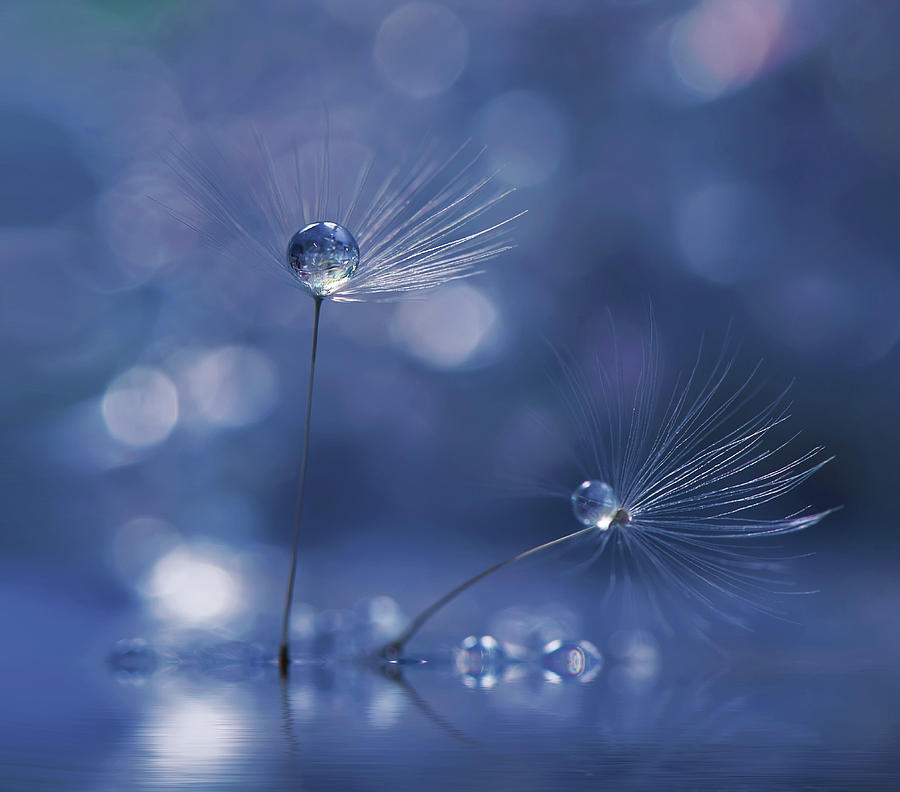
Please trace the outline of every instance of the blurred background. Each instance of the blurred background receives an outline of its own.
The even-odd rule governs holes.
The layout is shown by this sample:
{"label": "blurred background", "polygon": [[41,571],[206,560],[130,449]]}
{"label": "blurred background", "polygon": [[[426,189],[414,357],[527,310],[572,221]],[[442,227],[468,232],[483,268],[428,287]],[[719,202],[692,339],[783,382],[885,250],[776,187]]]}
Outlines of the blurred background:
{"label": "blurred background", "polygon": [[[351,608],[362,599],[388,594],[407,614],[482,567],[575,527],[565,500],[533,500],[506,479],[578,482],[565,477],[566,430],[555,389],[552,345],[584,363],[610,346],[609,310],[623,350],[636,350],[653,304],[668,382],[691,364],[703,334],[716,347],[730,323],[740,371],[764,361],[762,379],[773,395],[793,380],[791,432],[801,430],[798,446],[824,445],[837,458],[801,488],[789,505],[845,508],[787,545],[789,554],[817,553],[797,565],[801,587],[822,592],[799,603],[796,624],[763,622],[735,642],[749,652],[784,658],[816,646],[814,668],[893,668],[898,658],[897,494],[900,364],[900,5],[819,0],[447,0],[163,1],[7,2],[0,12],[0,422],[0,627],[10,643],[1,661],[17,680],[71,657],[101,658],[117,638],[199,627],[235,637],[276,638],[299,461],[313,301],[260,267],[224,261],[150,199],[178,201],[177,182],[162,162],[173,141],[254,125],[265,134],[320,139],[325,106],[336,136],[366,146],[383,164],[429,137],[453,148],[468,138],[487,147],[488,166],[516,190],[509,211],[529,210],[513,232],[517,247],[478,276],[413,303],[324,306],[297,600],[313,610]],[[486,581],[436,621],[426,647],[488,629],[501,610],[564,601],[581,637],[601,644],[615,627],[599,605],[600,579],[563,575],[553,560]],[[76,696],[77,678],[60,677],[53,695],[58,706]]]}

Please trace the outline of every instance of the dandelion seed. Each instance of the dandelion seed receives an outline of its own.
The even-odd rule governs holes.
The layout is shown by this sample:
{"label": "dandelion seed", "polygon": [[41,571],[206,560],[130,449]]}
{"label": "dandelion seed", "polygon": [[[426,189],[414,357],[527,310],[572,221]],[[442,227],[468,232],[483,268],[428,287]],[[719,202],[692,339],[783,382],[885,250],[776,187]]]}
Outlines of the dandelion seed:
{"label": "dandelion seed", "polygon": [[[478,273],[480,265],[512,247],[506,233],[518,214],[495,221],[487,220],[512,190],[497,190],[492,177],[478,175],[479,152],[466,143],[447,159],[436,159],[433,147],[408,167],[396,167],[380,182],[373,180],[371,160],[349,169],[344,162],[333,162],[328,135],[320,159],[311,169],[298,145],[289,155],[276,158],[263,138],[256,134],[254,145],[241,151],[233,166],[214,146],[201,158],[182,145],[175,148],[170,160],[191,209],[190,213],[171,212],[181,221],[196,229],[210,246],[239,262],[269,261],[315,301],[304,436],[291,561],[283,620],[280,668],[285,675],[289,665],[288,635],[308,453],[310,420],[320,313],[323,301],[398,300]],[[332,185],[336,171],[356,170],[344,187]]]}
{"label": "dandelion seed", "polygon": [[611,566],[608,594],[619,581],[628,587],[639,577],[655,612],[661,616],[664,602],[656,592],[657,584],[670,584],[696,605],[729,620],[729,614],[717,602],[724,597],[767,611],[758,596],[767,591],[771,564],[760,560],[740,546],[748,540],[797,532],[814,525],[833,510],[817,512],[809,509],[780,518],[769,518],[761,507],[795,489],[828,462],[819,446],[779,464],[774,461],[797,435],[784,440],[773,439],[790,415],[785,393],[753,412],[752,405],[759,395],[757,368],[733,390],[729,385],[734,366],[726,343],[709,373],[702,374],[703,344],[691,371],[676,383],[665,400],[658,376],[659,352],[653,331],[644,349],[641,371],[631,394],[624,385],[621,360],[617,360],[611,373],[599,361],[593,371],[600,387],[593,387],[586,372],[561,359],[563,400],[569,408],[578,439],[574,451],[584,479],[569,493],[556,488],[554,493],[568,498],[579,528],[504,561],[471,578],[425,609],[395,641],[382,649],[382,655],[392,659],[436,612],[478,581],[515,562],[545,550],[585,540],[590,549],[586,565],[606,555]]}

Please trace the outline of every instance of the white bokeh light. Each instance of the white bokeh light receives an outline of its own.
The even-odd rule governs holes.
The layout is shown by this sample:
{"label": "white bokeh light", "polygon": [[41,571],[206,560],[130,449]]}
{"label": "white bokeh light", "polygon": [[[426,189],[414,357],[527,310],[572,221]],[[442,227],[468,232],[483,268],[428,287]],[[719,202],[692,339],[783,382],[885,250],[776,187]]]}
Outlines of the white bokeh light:
{"label": "white bokeh light", "polygon": [[243,609],[243,587],[234,564],[222,549],[204,545],[192,546],[182,544],[169,551],[158,560],[141,587],[143,592],[153,605],[157,616],[166,620],[187,624],[217,625],[226,623]]}
{"label": "white bokeh light", "polygon": [[486,147],[491,167],[499,171],[498,177],[509,184],[517,186],[532,186],[545,181],[553,175],[559,166],[565,150],[568,126],[562,114],[547,97],[537,92],[524,90],[505,93],[494,99],[482,110],[478,127]]}
{"label": "white bokeh light", "polygon": [[165,440],[177,423],[179,414],[178,394],[175,385],[168,376],[158,369],[146,367],[136,367],[127,371],[111,383],[102,400],[102,413],[107,429],[112,437],[128,446],[139,447],[152,446]]}
{"label": "white bokeh light", "polygon": [[494,304],[479,289],[461,284],[444,288],[428,301],[403,303],[396,308],[391,324],[391,334],[394,342],[413,356],[437,368],[451,368],[463,365],[470,361],[480,349],[496,337],[498,317]]}
{"label": "white bokeh light", "polygon": [[701,99],[713,99],[745,85],[758,76],[776,54],[789,6],[789,0],[704,0],[684,14],[672,27],[669,45],[670,64],[676,77],[689,93]]}
{"label": "white bokeh light", "polygon": [[183,378],[186,394],[193,408],[194,416],[214,425],[232,427],[245,425],[257,422],[269,413],[276,402],[278,389],[276,371],[268,357],[253,348],[244,346],[226,346],[197,355],[184,369]]}
{"label": "white bokeh light", "polygon": [[441,5],[423,2],[405,5],[393,11],[384,21],[377,35],[374,48],[374,58],[381,74],[395,89],[413,98],[422,99],[443,93],[455,83],[466,66],[468,54],[468,37],[465,27],[453,12]]}

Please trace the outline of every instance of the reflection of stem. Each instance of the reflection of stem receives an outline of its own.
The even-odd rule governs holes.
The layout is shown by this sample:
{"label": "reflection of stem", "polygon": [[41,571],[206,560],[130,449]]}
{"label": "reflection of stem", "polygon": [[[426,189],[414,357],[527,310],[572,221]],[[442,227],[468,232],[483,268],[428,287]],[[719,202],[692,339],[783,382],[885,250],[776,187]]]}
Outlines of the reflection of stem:
{"label": "reflection of stem", "polygon": [[395,659],[401,654],[405,645],[434,614],[466,590],[481,580],[505,567],[536,553],[598,529],[594,526],[588,527],[527,550],[487,569],[474,576],[453,589],[424,610],[413,620],[408,628],[396,639],[382,648],[380,654],[384,659]]}
{"label": "reflection of stem", "polygon": [[292,554],[283,618],[281,644],[279,656],[279,667],[282,678],[287,676],[290,662],[288,639],[289,622],[296,572],[300,524],[308,460],[309,438],[313,389],[320,313],[322,302],[322,297],[314,297],[315,305],[310,365],[302,457],[299,481],[299,487],[295,515]]}
{"label": "reflection of stem", "polygon": [[293,727],[290,709],[290,704],[288,694],[288,684],[287,677],[282,674],[281,683],[281,705],[282,727],[286,740],[288,741],[290,753],[294,755],[299,755],[299,746],[293,731]]}
{"label": "reflection of stem", "polygon": [[381,667],[382,675],[399,686],[417,708],[430,720],[455,739],[469,746],[478,746],[478,743],[436,712],[404,676],[400,667],[394,664],[386,664]]}
{"label": "reflection of stem", "polygon": [[300,766],[300,744],[294,732],[294,727],[289,698],[288,693],[288,678],[282,673],[281,682],[281,691],[282,727],[284,734],[289,746],[289,751],[291,755],[296,761],[297,768],[296,775],[291,780],[296,786],[297,792],[302,792],[305,788],[302,784],[302,769]]}

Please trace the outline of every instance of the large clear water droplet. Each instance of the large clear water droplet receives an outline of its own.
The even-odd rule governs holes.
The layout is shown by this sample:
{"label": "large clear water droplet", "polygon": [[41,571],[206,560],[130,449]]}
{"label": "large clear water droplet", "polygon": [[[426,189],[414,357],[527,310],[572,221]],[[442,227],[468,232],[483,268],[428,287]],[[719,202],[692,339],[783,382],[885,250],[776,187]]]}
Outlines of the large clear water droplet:
{"label": "large clear water droplet", "polygon": [[475,679],[484,687],[489,687],[495,684],[505,662],[505,654],[500,644],[493,636],[485,635],[480,637],[470,636],[463,640],[459,647],[455,651],[455,663],[457,671],[462,675],[464,682],[474,683]]}
{"label": "large clear water droplet", "polygon": [[333,293],[354,274],[359,264],[359,248],[353,236],[345,227],[331,221],[320,221],[308,225],[293,235],[287,248],[287,262],[291,271],[313,297],[325,297]]}
{"label": "large clear water droplet", "polygon": [[541,660],[548,678],[556,680],[565,679],[578,679],[585,682],[593,678],[602,669],[602,655],[594,645],[587,641],[564,641],[556,640],[547,644],[544,648]]}
{"label": "large clear water droplet", "polygon": [[607,530],[615,519],[619,518],[620,508],[614,491],[607,483],[597,480],[588,480],[579,485],[571,495],[571,504],[576,518],[585,526],[596,527],[602,530]]}

